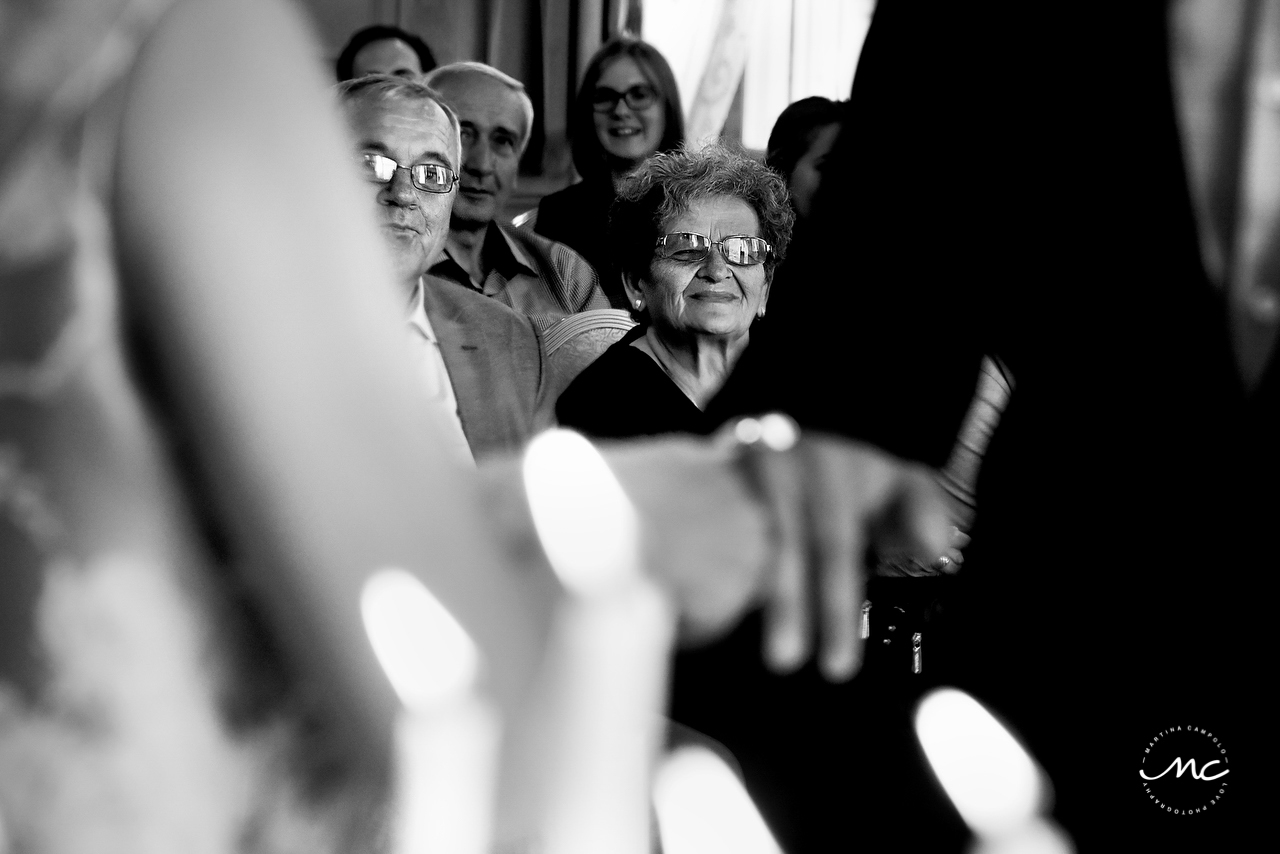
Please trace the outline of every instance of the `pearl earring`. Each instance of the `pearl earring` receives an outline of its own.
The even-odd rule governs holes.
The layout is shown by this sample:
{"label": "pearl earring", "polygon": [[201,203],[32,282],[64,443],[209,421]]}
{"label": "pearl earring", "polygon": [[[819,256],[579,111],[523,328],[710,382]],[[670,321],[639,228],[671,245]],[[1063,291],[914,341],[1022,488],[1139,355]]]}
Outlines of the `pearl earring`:
{"label": "pearl earring", "polygon": [[635,305],[636,309],[640,309],[642,305],[642,300],[638,299],[635,301]]}
{"label": "pearl earring", "polygon": [[765,307],[761,307],[758,311],[757,316],[759,318],[763,318],[766,313]]}

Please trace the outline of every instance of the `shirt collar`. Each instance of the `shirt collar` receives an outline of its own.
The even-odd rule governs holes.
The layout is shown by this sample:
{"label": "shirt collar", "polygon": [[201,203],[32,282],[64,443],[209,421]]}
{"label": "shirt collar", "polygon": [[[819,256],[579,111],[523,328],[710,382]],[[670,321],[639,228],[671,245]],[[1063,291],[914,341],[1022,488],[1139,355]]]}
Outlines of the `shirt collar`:
{"label": "shirt collar", "polygon": [[408,324],[422,334],[427,341],[439,345],[425,309],[424,292],[425,283],[420,275],[413,295],[408,320]]}
{"label": "shirt collar", "polygon": [[[518,242],[502,227],[494,220],[487,225],[481,252],[482,265],[487,270],[495,270],[505,278],[509,280],[515,275],[522,273],[538,276],[538,271],[531,259]],[[463,268],[446,244],[442,260],[446,259],[460,270]]]}

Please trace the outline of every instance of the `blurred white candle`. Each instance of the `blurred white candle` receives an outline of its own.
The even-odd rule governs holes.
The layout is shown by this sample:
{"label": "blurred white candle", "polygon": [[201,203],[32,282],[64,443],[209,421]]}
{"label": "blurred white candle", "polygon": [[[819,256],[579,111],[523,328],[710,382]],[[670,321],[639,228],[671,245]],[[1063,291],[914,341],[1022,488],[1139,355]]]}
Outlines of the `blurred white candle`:
{"label": "blurred white candle", "polygon": [[384,569],[369,577],[362,591],[361,614],[376,655],[404,706],[395,726],[395,755],[397,804],[393,846],[397,854],[425,854],[429,852],[484,854],[489,850],[499,733],[498,717],[492,706],[475,695],[481,661],[475,644],[454,618],[414,575],[399,569]]}
{"label": "blurred white candle", "polygon": [[654,804],[658,820],[659,833],[664,854],[782,854],[780,848],[739,779],[720,757],[708,749],[700,747],[684,747],[675,751],[660,764],[654,784]]}
{"label": "blurred white candle", "polygon": [[547,777],[538,835],[545,854],[649,854],[649,793],[665,701],[668,662],[674,634],[674,615],[665,597],[641,574],[637,515],[601,455],[579,434],[560,430],[543,433],[530,444],[524,463],[524,481],[535,526],[551,565],[568,593],[558,608],[549,643],[543,687],[548,736],[544,766]]}
{"label": "blurred white candle", "polygon": [[955,807],[977,838],[976,852],[988,854],[1066,854],[1074,849],[1065,834],[1041,816],[1049,798],[1046,776],[1010,731],[973,697],[955,688],[942,688],[929,693],[918,705],[915,721],[916,732],[932,770]]}

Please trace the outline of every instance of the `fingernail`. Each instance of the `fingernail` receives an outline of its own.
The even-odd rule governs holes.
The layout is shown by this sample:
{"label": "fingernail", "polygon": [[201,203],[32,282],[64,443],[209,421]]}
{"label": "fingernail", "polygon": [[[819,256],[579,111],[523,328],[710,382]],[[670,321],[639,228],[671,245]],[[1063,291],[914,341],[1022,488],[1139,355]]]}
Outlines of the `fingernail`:
{"label": "fingernail", "polygon": [[823,674],[829,681],[838,682],[846,681],[855,675],[860,665],[860,658],[857,650],[849,647],[843,648],[834,648],[824,653],[820,666]]}
{"label": "fingernail", "polygon": [[806,650],[803,638],[798,632],[790,631],[775,631],[770,634],[767,648],[768,662],[772,669],[782,672],[790,672],[799,668],[803,662]]}

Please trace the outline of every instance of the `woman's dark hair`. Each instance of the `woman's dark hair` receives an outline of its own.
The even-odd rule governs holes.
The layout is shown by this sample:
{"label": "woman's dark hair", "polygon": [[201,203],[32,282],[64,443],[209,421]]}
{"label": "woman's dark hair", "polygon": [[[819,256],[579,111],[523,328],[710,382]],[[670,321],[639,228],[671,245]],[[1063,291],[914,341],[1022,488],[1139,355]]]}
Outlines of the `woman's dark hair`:
{"label": "woman's dark hair", "polygon": [[786,184],[778,174],[742,153],[716,143],[697,150],[683,149],[650,157],[622,181],[610,212],[609,233],[611,246],[621,272],[636,278],[646,275],[653,259],[657,238],[666,231],[668,223],[688,210],[697,201],[711,197],[724,196],[742,200],[753,210],[759,223],[760,236],[770,244],[772,251],[764,266],[769,281],[777,265],[785,256],[795,219]]}
{"label": "woman's dark hair", "polygon": [[684,121],[679,94],[674,75],[668,63],[658,50],[648,43],[629,36],[618,36],[606,42],[590,60],[571,110],[569,131],[575,168],[584,180],[607,178],[612,172],[613,164],[601,145],[595,131],[593,103],[595,90],[606,67],[620,57],[630,57],[635,61],[641,72],[662,98],[665,108],[665,128],[657,150],[661,152],[673,151],[681,146],[684,140]]}
{"label": "woman's dark hair", "polygon": [[352,78],[354,60],[358,52],[370,43],[392,39],[405,43],[417,54],[423,74],[435,68],[437,63],[428,45],[419,37],[393,26],[383,25],[373,25],[357,31],[350,39],[337,58],[335,65],[337,81],[341,82]]}
{"label": "woman's dark hair", "polygon": [[787,106],[778,117],[768,139],[765,163],[789,181],[796,164],[812,144],[817,130],[828,125],[842,123],[847,102],[835,102],[819,95],[801,99]]}

